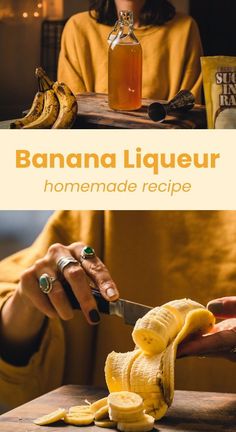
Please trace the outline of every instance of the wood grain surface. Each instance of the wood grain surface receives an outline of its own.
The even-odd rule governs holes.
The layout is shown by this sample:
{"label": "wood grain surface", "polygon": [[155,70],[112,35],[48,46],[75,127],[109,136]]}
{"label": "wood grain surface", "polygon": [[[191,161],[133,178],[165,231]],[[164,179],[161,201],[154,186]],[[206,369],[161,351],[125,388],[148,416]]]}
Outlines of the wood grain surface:
{"label": "wood grain surface", "polygon": [[[137,111],[122,111],[114,111],[109,108],[106,94],[86,93],[77,96],[78,108],[78,116],[73,128],[76,129],[92,129],[96,128],[103,129],[155,129],[203,129],[207,128],[205,107],[198,105],[197,104],[193,110],[172,115],[167,116],[164,122],[161,123],[152,121],[148,116],[147,111],[147,107],[154,101],[149,99],[143,99],[143,105],[141,109]],[[10,129],[10,123],[14,120],[0,121],[0,129]]]}
{"label": "wood grain surface", "polygon": [[[160,432],[236,432],[236,394],[207,393],[199,392],[176,391],[173,405],[169,410],[167,415],[160,421],[155,423],[155,429]],[[9,412],[0,417],[0,432],[29,432],[33,431],[52,432],[73,432],[77,431],[86,432],[103,432],[105,430],[94,426],[80,427],[65,425],[61,422],[50,426],[45,426],[41,427],[33,424],[33,419],[50,412],[60,407],[68,409],[70,406],[82,404],[86,398],[92,402],[106,395],[106,391],[91,387],[73,386],[71,385],[62,387]],[[108,432],[113,430],[106,429]]]}
{"label": "wood grain surface", "polygon": [[107,95],[103,94],[87,93],[77,95],[78,111],[78,118],[75,127],[92,128],[114,128],[135,129],[139,128],[152,129],[183,129],[206,128],[206,117],[205,108],[202,106],[196,106],[193,110],[176,114],[172,116],[168,116],[165,121],[161,123],[152,121],[148,116],[147,111],[147,107],[154,101],[149,99],[143,99],[143,105],[141,109],[137,111],[114,111],[109,108],[108,104]]}

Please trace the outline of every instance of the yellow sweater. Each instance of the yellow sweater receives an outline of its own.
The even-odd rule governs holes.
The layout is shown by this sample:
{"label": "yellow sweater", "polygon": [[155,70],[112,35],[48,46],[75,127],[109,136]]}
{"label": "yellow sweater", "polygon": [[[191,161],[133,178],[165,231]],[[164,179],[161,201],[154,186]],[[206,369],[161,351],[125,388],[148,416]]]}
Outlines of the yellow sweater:
{"label": "yellow sweater", "polygon": [[[202,79],[201,75],[200,58],[202,51],[199,33],[196,23],[192,18],[178,13],[171,21],[160,27],[146,27],[138,28],[134,31],[142,46],[143,52],[143,98],[169,99],[182,89],[187,89],[193,92],[198,102],[200,101]],[[108,93],[108,46],[107,39],[112,27],[100,24],[90,17],[88,11],[73,16],[67,23],[63,32],[58,71],[58,79],[67,83],[74,93],[90,92]]]}
{"label": "yellow sweater", "polygon": [[[85,212],[66,211],[54,213],[42,233],[31,247],[0,262],[0,308],[15,288],[22,272],[45,254],[50,244],[60,242],[66,245],[79,240],[92,245],[107,265],[119,287],[121,296],[127,299],[155,306],[176,298],[189,297],[205,304],[212,298],[225,295],[231,295],[235,292],[236,234],[236,212],[148,212],[91,211]],[[27,367],[15,367],[0,360],[0,406],[16,406],[65,383],[104,385],[104,362],[108,353],[113,350],[124,352],[134,347],[131,338],[131,328],[124,325],[119,318],[104,316],[98,327],[90,327],[85,321],[81,312],[77,311],[73,320],[66,322],[51,320],[42,342],[39,352],[34,355]],[[176,388],[215,391],[235,391],[235,364],[219,359],[194,359],[177,360]]]}

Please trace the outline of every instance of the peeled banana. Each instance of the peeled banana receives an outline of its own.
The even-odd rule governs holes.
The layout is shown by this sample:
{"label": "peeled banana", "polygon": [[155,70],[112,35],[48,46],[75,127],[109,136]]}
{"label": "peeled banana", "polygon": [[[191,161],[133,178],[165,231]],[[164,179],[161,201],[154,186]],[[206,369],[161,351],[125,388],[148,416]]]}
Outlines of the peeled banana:
{"label": "peeled banana", "polygon": [[[143,400],[145,412],[157,420],[164,416],[173,399],[174,393],[174,371],[177,348],[186,336],[198,332],[202,333],[207,331],[214,325],[215,321],[214,315],[200,304],[188,299],[183,299],[167,303],[161,307],[153,309],[137,322],[134,328],[132,336],[134,341],[138,348],[131,352],[125,353],[117,353],[113,352],[108,355],[105,366],[105,375],[108,388],[110,392],[125,391],[130,391],[139,395]],[[137,431],[141,429],[125,429],[122,421],[117,427],[126,432]],[[144,425],[142,430],[146,430]]]}

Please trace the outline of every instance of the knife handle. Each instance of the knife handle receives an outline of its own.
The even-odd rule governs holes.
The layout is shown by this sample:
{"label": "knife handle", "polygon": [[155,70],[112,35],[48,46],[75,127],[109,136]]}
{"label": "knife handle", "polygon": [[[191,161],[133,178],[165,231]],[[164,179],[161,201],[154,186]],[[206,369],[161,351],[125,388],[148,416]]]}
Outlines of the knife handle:
{"label": "knife handle", "polygon": [[[109,306],[109,302],[104,299],[98,290],[91,288],[91,291],[94,297],[97,304],[98,309],[100,313],[109,315],[110,311]],[[81,308],[79,303],[73,292],[71,287],[67,281],[63,280],[61,282],[68,299],[73,309],[81,310]]]}

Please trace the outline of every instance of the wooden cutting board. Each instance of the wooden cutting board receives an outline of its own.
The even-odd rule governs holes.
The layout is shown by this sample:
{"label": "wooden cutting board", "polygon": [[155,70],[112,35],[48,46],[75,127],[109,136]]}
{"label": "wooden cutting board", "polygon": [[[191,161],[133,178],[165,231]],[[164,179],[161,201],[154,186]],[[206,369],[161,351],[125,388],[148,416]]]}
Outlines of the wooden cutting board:
{"label": "wooden cutting board", "polygon": [[132,129],[142,128],[149,129],[194,129],[196,128],[203,129],[207,127],[206,122],[206,116],[205,107],[198,105],[197,104],[193,110],[172,115],[167,117],[165,121],[161,123],[152,121],[148,116],[147,111],[147,107],[154,101],[150,99],[143,99],[143,107],[139,110],[130,112],[124,111],[114,111],[109,108],[107,95],[103,94],[87,93],[77,95],[78,111],[78,118],[75,127],[82,128],[109,128]]}
{"label": "wooden cutting board", "polygon": [[[207,393],[199,392],[176,391],[173,405],[169,410],[167,415],[160,421],[156,423],[155,429],[160,432],[236,432],[236,394]],[[60,407],[67,408],[73,405],[78,405],[82,403],[87,399],[92,402],[106,395],[106,392],[92,387],[72,386],[71,385],[62,387],[9,412],[0,417],[0,432],[29,432],[33,431],[44,432],[73,432],[78,431],[85,432],[95,432],[114,431],[114,429],[103,429],[93,426],[81,427],[69,426],[59,422],[55,425],[42,427],[34,425],[32,421],[36,418]]]}

